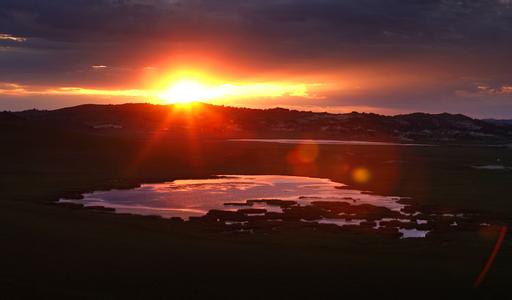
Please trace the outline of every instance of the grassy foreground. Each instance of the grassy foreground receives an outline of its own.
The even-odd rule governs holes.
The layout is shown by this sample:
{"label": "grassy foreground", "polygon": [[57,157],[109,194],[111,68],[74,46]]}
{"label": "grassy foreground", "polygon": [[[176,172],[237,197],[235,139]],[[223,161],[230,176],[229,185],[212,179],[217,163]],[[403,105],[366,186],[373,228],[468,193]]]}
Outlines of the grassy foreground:
{"label": "grassy foreground", "polygon": [[[298,164],[290,161],[290,153],[296,150],[294,145],[225,142],[213,140],[197,141],[185,137],[145,139],[82,135],[60,132],[3,132],[0,153],[1,172],[0,229],[1,246],[0,290],[10,298],[39,295],[51,297],[100,298],[188,298],[192,297],[241,298],[313,298],[342,297],[348,295],[394,295],[401,299],[456,291],[461,295],[478,298],[504,298],[512,266],[510,234],[482,287],[475,290],[472,286],[494,245],[499,227],[492,226],[476,231],[446,232],[424,239],[402,240],[351,233],[334,233],[293,230],[270,234],[238,234],[212,231],[204,226],[139,216],[119,215],[66,207],[54,203],[59,197],[100,189],[131,186],[138,183],[226,174],[279,174],[327,177],[354,187],[385,194],[412,197],[415,206],[426,208],[436,207],[454,210],[477,210],[485,213],[502,225],[510,225],[512,171],[478,170],[470,166],[497,164],[512,165],[512,150],[508,148],[484,147],[411,147],[320,146],[317,159],[311,163]],[[367,168],[372,175],[370,182],[358,183],[352,179],[350,170],[359,167]]]}

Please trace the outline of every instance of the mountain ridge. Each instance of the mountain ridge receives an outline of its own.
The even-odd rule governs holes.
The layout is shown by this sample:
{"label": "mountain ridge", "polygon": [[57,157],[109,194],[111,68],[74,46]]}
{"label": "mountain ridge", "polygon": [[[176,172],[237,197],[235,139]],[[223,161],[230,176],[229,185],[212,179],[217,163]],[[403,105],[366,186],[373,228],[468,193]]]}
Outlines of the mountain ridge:
{"label": "mountain ridge", "polygon": [[497,124],[484,120],[479,120],[460,114],[441,113],[431,114],[419,112],[389,116],[362,112],[338,113],[302,111],[279,108],[260,109],[254,108],[244,108],[198,103],[187,105],[162,105],[143,103],[128,103],[126,104],[87,104],[53,110],[29,110],[18,112],[3,112],[29,123],[78,130],[115,134],[121,132],[137,132],[142,134],[157,130],[176,134],[196,128],[197,136],[217,138],[309,138],[349,139],[375,141],[454,143],[512,143],[512,124]]}

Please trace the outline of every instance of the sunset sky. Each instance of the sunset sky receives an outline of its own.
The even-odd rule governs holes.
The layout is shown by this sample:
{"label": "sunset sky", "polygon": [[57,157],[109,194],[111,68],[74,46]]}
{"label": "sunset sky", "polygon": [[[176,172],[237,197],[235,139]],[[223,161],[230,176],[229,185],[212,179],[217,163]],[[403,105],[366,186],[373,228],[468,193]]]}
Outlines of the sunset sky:
{"label": "sunset sky", "polygon": [[2,0],[0,4],[0,110],[51,109],[86,103],[114,103],[137,102],[168,103],[179,102],[184,92],[189,99],[229,105],[256,107],[287,107],[297,109],[338,112],[362,111],[392,114],[420,111],[462,113],[477,117],[512,118],[512,0],[273,0],[236,1],[232,0]]}

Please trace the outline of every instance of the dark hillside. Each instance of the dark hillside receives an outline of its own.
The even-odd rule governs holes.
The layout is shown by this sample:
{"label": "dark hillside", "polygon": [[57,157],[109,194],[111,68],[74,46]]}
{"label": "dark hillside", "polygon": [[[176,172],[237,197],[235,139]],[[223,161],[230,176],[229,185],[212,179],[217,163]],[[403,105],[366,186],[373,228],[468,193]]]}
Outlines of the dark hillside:
{"label": "dark hillside", "polygon": [[88,131],[101,134],[122,134],[126,135],[141,134],[146,135],[150,132],[158,131],[170,134],[184,134],[192,132],[196,135],[211,138],[289,138],[344,139],[374,141],[412,142],[425,143],[510,143],[512,139],[512,125],[498,124],[470,118],[464,115],[443,113],[439,114],[414,113],[405,115],[389,116],[367,113],[332,114],[290,110],[281,108],[267,109],[255,109],[228,107],[197,103],[189,106],[140,104],[106,105],[84,105],[49,111],[26,111],[6,114],[2,118],[22,118],[33,124]]}

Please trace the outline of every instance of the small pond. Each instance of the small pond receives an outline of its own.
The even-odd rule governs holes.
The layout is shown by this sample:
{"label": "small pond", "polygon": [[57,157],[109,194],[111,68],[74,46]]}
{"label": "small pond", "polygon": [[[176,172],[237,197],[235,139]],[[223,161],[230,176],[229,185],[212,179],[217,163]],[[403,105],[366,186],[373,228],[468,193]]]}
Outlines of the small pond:
{"label": "small pond", "polygon": [[203,179],[177,180],[163,183],[144,184],[132,189],[100,191],[83,194],[83,199],[61,199],[61,202],[67,202],[90,206],[98,206],[115,209],[116,213],[126,213],[142,215],[155,215],[165,218],[178,217],[185,220],[206,216],[215,212],[221,216],[216,219],[221,220],[227,225],[246,225],[250,220],[263,219],[275,222],[296,218],[298,222],[344,226],[358,226],[365,223],[372,223],[370,227],[376,230],[389,224],[394,224],[396,230],[402,233],[402,237],[426,237],[428,230],[401,228],[401,223],[426,225],[426,221],[412,220],[416,214],[404,212],[405,204],[401,203],[401,197],[382,196],[357,190],[349,189],[344,185],[324,178],[272,175],[220,175],[215,178]]}

